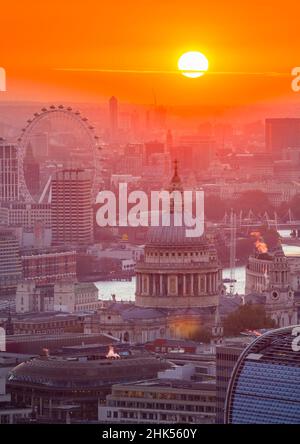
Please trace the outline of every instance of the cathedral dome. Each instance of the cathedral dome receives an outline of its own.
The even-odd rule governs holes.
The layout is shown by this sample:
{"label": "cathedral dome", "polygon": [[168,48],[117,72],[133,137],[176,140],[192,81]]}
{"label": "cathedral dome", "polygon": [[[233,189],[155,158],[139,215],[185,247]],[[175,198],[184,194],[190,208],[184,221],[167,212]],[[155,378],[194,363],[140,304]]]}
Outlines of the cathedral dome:
{"label": "cathedral dome", "polygon": [[[171,248],[176,247],[200,247],[209,245],[204,234],[200,236],[190,237],[187,231],[199,228],[199,222],[205,223],[198,219],[195,227],[193,216],[187,208],[185,208],[185,201],[183,197],[183,188],[181,179],[178,173],[178,163],[176,159],[174,162],[174,172],[168,191],[171,193],[176,192],[180,192],[182,198],[182,202],[179,208],[174,202],[173,197],[171,194],[170,207],[170,215],[163,211],[154,211],[150,213],[159,213],[155,215],[158,217],[159,225],[152,227],[148,230],[146,242],[146,246],[156,247],[158,246]],[[181,223],[176,223],[177,219],[176,216],[180,216],[179,221]],[[188,220],[192,222],[188,224],[185,222]]]}
{"label": "cathedral dome", "polygon": [[[152,226],[148,231],[143,257],[136,264],[136,306],[141,307],[172,310],[179,309],[181,314],[187,309],[209,308],[214,309],[218,304],[218,297],[222,278],[220,265],[215,247],[203,233],[201,223],[204,224],[202,207],[196,207],[196,213],[198,217],[195,221],[191,214],[191,202],[182,200],[176,200],[179,193],[171,195],[169,211],[162,211],[158,214],[153,214],[156,226],[152,222]],[[176,191],[182,193],[181,181],[177,169],[177,161],[175,161],[175,169],[169,192]],[[191,234],[196,236],[190,238]]]}
{"label": "cathedral dome", "polygon": [[208,245],[208,241],[204,235],[197,237],[188,237],[186,233],[188,227],[184,226],[174,226],[174,222],[173,224],[172,221],[170,226],[165,226],[153,227],[148,230],[146,243],[147,245],[156,246],[178,247],[183,246],[203,246]]}

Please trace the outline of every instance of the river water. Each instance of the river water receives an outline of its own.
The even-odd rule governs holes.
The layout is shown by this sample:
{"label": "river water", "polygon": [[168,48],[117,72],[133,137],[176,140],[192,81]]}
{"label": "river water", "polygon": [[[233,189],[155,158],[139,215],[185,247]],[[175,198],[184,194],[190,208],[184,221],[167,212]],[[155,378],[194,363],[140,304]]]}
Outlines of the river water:
{"label": "river water", "polygon": [[[135,277],[133,277],[131,281],[117,281],[111,282],[101,281],[95,283],[99,291],[99,299],[108,300],[112,299],[112,294],[116,294],[116,301],[135,301]],[[238,266],[235,270],[235,277],[236,281],[234,291],[240,294],[244,294],[245,290],[245,266]],[[300,255],[300,246],[287,245],[283,243],[282,245],[284,250],[285,254],[290,255]],[[223,268],[223,278],[230,278],[230,268]],[[280,233],[282,237],[289,237],[290,231],[285,230],[281,230]],[[225,284],[225,285],[229,292],[229,284]]]}
{"label": "river water", "polygon": [[[135,285],[136,281],[134,276],[131,281],[100,281],[95,283],[98,289],[99,293],[99,299],[106,300],[112,299],[112,294],[116,294],[116,300],[119,301],[123,300],[124,301],[135,301]],[[243,294],[245,289],[245,266],[240,266],[236,267],[235,274],[235,278],[237,282],[235,284],[235,292]],[[230,278],[230,269],[226,267],[223,271],[223,278]],[[228,289],[229,291],[229,284],[225,284]]]}

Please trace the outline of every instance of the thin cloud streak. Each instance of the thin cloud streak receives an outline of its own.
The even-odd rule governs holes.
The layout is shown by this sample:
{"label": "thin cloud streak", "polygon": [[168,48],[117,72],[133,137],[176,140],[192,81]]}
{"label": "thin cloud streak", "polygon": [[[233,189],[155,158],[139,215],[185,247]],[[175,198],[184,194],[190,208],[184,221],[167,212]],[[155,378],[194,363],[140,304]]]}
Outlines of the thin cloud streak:
{"label": "thin cloud streak", "polygon": [[283,77],[290,76],[290,73],[282,72],[258,72],[236,71],[206,71],[186,70],[182,71],[178,70],[156,70],[120,69],[112,69],[90,68],[53,68],[57,71],[76,72],[87,72],[119,74],[142,74],[175,75],[173,74],[180,75],[184,73],[201,73],[207,75],[211,75],[250,76],[255,76],[278,77]]}

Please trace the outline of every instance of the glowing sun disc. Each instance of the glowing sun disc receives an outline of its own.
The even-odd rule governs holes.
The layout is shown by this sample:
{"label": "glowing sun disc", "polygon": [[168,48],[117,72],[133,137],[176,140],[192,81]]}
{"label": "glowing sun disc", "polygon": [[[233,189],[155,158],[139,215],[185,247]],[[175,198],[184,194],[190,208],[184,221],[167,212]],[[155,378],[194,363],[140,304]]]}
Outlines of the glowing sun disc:
{"label": "glowing sun disc", "polygon": [[209,64],[207,59],[204,54],[196,51],[190,51],[185,53],[179,58],[178,63],[178,68],[184,76],[191,78],[197,78],[203,75],[208,69]]}

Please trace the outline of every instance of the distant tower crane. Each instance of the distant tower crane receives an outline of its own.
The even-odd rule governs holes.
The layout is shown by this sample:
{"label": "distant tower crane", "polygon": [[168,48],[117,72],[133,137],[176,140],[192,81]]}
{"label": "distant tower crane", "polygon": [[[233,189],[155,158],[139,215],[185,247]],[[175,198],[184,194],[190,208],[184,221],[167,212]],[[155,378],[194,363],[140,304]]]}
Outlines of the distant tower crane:
{"label": "distant tower crane", "polygon": [[230,222],[230,294],[234,295],[235,289],[235,276],[236,256],[236,225],[237,221],[236,214],[231,209]]}

